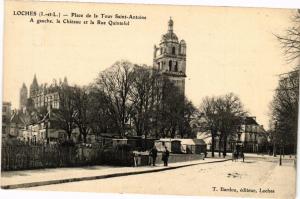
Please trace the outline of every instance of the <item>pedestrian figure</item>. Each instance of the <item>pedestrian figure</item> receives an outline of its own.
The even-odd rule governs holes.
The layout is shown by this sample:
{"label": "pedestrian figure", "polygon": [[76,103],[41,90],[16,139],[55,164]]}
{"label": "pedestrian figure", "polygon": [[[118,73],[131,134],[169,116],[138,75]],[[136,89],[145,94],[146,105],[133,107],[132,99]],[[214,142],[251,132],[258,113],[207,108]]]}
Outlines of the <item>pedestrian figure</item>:
{"label": "pedestrian figure", "polygon": [[237,161],[238,157],[238,153],[236,149],[234,149],[232,156],[232,161]]}
{"label": "pedestrian figure", "polygon": [[136,150],[134,153],[133,151],[134,157],[134,167],[137,167],[141,165],[141,156]]}
{"label": "pedestrian figure", "polygon": [[165,149],[162,154],[162,161],[164,162],[164,166],[168,166],[169,151],[168,150],[166,146]]}
{"label": "pedestrian figure", "polygon": [[242,157],[244,163],[245,156],[243,151],[243,147],[240,152],[241,153],[241,157]]}
{"label": "pedestrian figure", "polygon": [[155,164],[157,156],[157,152],[158,152],[155,145],[154,145],[150,152],[150,154],[149,154],[152,158],[152,165],[155,166]]}

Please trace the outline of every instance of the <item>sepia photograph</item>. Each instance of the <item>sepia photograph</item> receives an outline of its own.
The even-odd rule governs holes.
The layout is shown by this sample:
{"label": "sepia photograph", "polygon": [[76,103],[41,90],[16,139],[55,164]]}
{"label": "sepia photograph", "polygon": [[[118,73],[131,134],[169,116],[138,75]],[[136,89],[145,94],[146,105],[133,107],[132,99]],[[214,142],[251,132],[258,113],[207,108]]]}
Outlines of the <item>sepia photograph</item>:
{"label": "sepia photograph", "polygon": [[300,48],[300,9],[274,8],[257,8],[189,5],[121,4],[116,3],[27,1],[5,0],[4,5],[3,74],[1,156],[1,186],[2,190],[41,191],[76,192],[159,195],[267,198],[296,198],[296,191]]}

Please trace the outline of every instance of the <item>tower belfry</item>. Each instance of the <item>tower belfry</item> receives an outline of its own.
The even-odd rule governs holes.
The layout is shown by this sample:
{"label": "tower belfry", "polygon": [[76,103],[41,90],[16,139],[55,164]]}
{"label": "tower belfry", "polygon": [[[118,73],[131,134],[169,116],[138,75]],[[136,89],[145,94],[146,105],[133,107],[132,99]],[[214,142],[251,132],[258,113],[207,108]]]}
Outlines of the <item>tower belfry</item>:
{"label": "tower belfry", "polygon": [[39,87],[36,76],[36,74],[34,74],[34,76],[32,84],[30,86],[30,91],[29,95],[30,97],[34,96],[37,91],[38,91]]}
{"label": "tower belfry", "polygon": [[28,90],[25,84],[26,83],[23,83],[22,88],[20,90],[20,96],[19,109],[22,110],[26,107],[27,100],[28,96]]}
{"label": "tower belfry", "polygon": [[180,40],[179,42],[178,38],[174,32],[174,22],[171,17],[168,22],[168,29],[167,33],[162,35],[161,40],[158,46],[154,45],[154,50],[153,67],[156,69],[174,83],[182,94],[184,94],[185,88],[186,66],[186,44],[184,40]]}

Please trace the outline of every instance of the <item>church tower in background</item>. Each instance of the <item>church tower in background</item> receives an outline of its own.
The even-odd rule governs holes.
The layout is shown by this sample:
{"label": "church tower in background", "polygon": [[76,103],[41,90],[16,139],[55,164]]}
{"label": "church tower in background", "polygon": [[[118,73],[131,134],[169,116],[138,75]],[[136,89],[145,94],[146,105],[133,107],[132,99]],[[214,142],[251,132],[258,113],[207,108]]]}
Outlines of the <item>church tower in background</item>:
{"label": "church tower in background", "polygon": [[184,96],[185,90],[186,66],[186,44],[184,40],[180,40],[179,42],[178,38],[174,32],[173,28],[174,24],[173,20],[170,18],[168,25],[168,32],[162,35],[161,40],[158,46],[154,45],[154,50],[153,67],[158,70],[165,76],[175,84],[179,90]]}
{"label": "church tower in background", "polygon": [[19,108],[20,110],[24,110],[24,109],[26,106],[27,101],[28,97],[28,90],[25,84],[26,83],[23,83],[22,88],[20,90],[20,101]]}
{"label": "church tower in background", "polygon": [[36,76],[34,73],[34,78],[32,84],[30,86],[30,97],[32,97],[38,92],[39,88],[39,87]]}

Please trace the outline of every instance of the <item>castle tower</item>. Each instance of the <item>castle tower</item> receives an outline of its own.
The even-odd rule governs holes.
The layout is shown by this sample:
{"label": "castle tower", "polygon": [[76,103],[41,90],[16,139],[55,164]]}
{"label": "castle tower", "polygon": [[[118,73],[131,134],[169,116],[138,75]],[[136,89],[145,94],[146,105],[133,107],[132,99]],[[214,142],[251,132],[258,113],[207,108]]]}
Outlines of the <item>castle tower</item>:
{"label": "castle tower", "polygon": [[180,92],[184,95],[185,91],[186,64],[186,44],[184,40],[179,41],[178,38],[174,32],[173,28],[174,22],[170,17],[168,24],[168,32],[162,35],[161,42],[160,40],[159,46],[154,45],[154,50],[153,67],[159,70],[161,74],[167,77],[177,86]]}
{"label": "castle tower", "polygon": [[67,77],[64,77],[63,84],[66,86],[68,86],[68,82]]}
{"label": "castle tower", "polygon": [[26,106],[28,95],[28,90],[25,84],[26,83],[23,83],[22,88],[20,90],[20,101],[19,108],[20,110],[24,110],[24,109]]}
{"label": "castle tower", "polygon": [[32,84],[30,86],[30,97],[32,97],[37,93],[39,88],[36,76],[35,74],[34,77]]}

